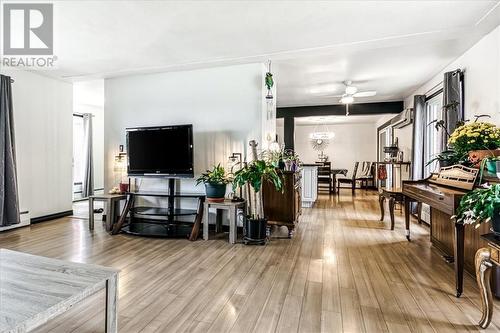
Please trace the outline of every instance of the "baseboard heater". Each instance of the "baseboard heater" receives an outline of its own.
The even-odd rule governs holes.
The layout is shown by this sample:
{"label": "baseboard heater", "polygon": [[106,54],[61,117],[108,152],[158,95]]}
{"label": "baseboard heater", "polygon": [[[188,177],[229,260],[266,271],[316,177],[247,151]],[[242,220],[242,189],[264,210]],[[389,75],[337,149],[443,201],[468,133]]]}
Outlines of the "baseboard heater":
{"label": "baseboard heater", "polygon": [[34,224],[47,221],[53,220],[73,215],[73,210],[67,210],[69,211],[65,211],[38,217],[34,218],[31,219],[31,224]]}
{"label": "baseboard heater", "polygon": [[9,230],[22,227],[27,226],[31,224],[31,220],[29,211],[21,211],[20,214],[20,223],[8,226],[0,227],[0,232]]}

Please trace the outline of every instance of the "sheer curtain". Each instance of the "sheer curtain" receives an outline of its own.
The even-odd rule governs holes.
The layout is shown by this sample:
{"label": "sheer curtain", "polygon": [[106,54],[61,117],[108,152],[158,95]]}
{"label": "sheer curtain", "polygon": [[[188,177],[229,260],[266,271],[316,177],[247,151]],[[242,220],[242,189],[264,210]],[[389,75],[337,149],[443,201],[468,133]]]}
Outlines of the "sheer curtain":
{"label": "sheer curtain", "polygon": [[93,160],[92,129],[92,114],[86,113],[83,116],[84,146],[84,151],[83,155],[84,161],[84,170],[82,186],[82,197],[88,197],[94,194],[94,185],[93,178],[94,180]]}
{"label": "sheer curtain", "polygon": [[13,115],[13,109],[11,85],[11,78],[0,74],[0,226],[7,226],[20,223],[19,203],[16,166]]}

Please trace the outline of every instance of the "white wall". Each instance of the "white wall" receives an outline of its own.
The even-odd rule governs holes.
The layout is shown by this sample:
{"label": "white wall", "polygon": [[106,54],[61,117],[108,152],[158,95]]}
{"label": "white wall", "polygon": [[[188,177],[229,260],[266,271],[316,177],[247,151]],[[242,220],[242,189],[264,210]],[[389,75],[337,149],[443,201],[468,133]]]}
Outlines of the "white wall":
{"label": "white wall", "polygon": [[[194,153],[195,175],[199,174],[207,168],[220,162],[225,164],[232,152],[247,153],[248,141],[255,138],[261,144],[264,112],[262,103],[264,78],[264,66],[260,64],[253,64],[186,71],[121,77],[105,80],[105,186],[106,190],[114,185],[113,163],[120,144],[125,144],[125,128],[130,127],[182,124],[193,124],[194,132]],[[158,186],[163,190],[167,187],[165,182],[143,180],[143,186]],[[193,180],[181,181],[183,187],[192,188]],[[205,191],[200,185],[196,190]]]}
{"label": "white wall", "polygon": [[[489,114],[491,119],[482,119],[500,125],[500,27],[498,27],[483,38],[477,43],[431,79],[420,87],[405,99],[405,107],[413,107],[413,96],[419,94],[430,94],[443,82],[443,73],[460,68],[465,71],[464,88],[464,105],[465,119],[473,119],[473,115],[485,114]],[[428,207],[425,207],[422,213],[424,220],[429,221],[430,217]]]}
{"label": "white wall", "polygon": [[465,87],[464,96],[465,102],[464,109],[466,119],[470,119],[477,114],[488,114],[492,117],[489,121],[500,125],[500,55],[499,51],[500,43],[500,27],[498,27],[483,38],[471,48],[405,99],[405,105],[410,107],[413,106],[413,95],[426,93],[442,81],[444,72],[450,71],[459,68],[465,70]]}
{"label": "white wall", "polygon": [[93,151],[94,173],[94,189],[100,189],[104,187],[104,80],[100,80],[95,80],[79,82],[75,82],[73,86],[73,98],[74,112],[79,114],[88,113],[93,114],[92,124],[93,128]]}
{"label": "white wall", "polygon": [[[324,153],[329,156],[329,159],[332,163],[332,168],[344,168],[352,172],[355,161],[376,161],[376,127],[375,123],[349,123],[351,124],[332,125],[328,125],[329,130],[335,133],[335,137],[331,140],[329,145]],[[295,149],[304,163],[313,163],[317,160],[318,152],[313,149],[311,143],[309,136],[310,133],[314,132],[315,126],[307,125],[295,125]]]}
{"label": "white wall", "polygon": [[2,74],[12,77],[15,81],[13,85],[13,100],[17,164],[20,204],[22,210],[29,210],[32,218],[72,210],[72,84],[42,76],[35,73],[16,70],[6,71],[2,69]]}

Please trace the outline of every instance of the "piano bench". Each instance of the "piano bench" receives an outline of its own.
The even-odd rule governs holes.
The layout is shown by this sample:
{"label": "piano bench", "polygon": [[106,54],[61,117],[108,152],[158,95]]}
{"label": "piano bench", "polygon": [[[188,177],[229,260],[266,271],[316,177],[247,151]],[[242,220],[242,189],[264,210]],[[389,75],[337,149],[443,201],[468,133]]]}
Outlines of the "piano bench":
{"label": "piano bench", "polygon": [[[388,200],[388,204],[391,223],[391,230],[394,230],[395,221],[394,216],[395,203],[404,204],[404,196],[401,188],[391,187],[381,187],[379,190],[379,200],[381,215],[380,221],[384,221],[385,211],[384,202],[386,198]],[[421,205],[419,202],[418,213],[418,222],[421,223]]]}

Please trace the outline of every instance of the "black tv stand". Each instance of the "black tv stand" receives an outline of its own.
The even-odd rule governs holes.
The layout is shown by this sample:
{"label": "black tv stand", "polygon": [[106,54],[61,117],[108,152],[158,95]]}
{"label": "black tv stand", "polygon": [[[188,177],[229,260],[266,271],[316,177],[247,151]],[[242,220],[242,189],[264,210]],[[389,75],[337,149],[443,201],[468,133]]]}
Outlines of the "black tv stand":
{"label": "black tv stand", "polygon": [[[168,192],[128,192],[125,206],[119,220],[112,228],[112,234],[124,233],[142,236],[161,237],[185,237],[193,241],[197,239],[201,228],[205,195],[197,194],[175,193],[175,179],[169,179],[168,186]],[[135,205],[137,197],[148,197],[167,198],[167,207],[159,207],[137,206]],[[179,198],[197,199],[197,209],[183,209],[175,207],[175,200]],[[190,220],[189,217],[195,218]]]}

